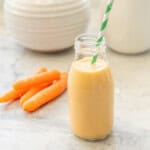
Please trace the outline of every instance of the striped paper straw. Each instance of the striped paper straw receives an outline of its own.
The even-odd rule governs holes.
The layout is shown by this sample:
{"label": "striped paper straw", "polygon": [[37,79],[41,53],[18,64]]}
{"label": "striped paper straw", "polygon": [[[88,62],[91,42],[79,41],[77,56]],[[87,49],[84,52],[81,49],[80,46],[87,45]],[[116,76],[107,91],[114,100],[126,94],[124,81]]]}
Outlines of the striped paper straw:
{"label": "striped paper straw", "polygon": [[[96,43],[96,48],[100,46],[104,39],[104,30],[106,29],[108,22],[110,12],[112,8],[113,2],[115,0],[108,0],[107,7],[106,5],[105,13],[103,17],[103,18],[99,31],[98,37]],[[95,54],[92,59],[91,64],[92,64],[96,63],[98,56],[98,54]]]}

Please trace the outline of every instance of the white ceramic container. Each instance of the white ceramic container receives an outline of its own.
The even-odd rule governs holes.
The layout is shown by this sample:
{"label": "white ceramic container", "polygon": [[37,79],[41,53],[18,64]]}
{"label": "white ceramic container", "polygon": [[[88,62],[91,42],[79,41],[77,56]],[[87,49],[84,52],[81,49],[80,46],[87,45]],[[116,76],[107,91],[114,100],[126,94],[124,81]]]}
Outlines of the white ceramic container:
{"label": "white ceramic container", "polygon": [[114,3],[112,11],[110,15],[110,17],[108,25],[106,31],[106,39],[109,46],[109,47],[118,52],[125,53],[133,54],[136,53],[140,53],[150,49],[150,19],[149,15],[150,9],[150,0],[115,0]]}
{"label": "white ceramic container", "polygon": [[51,0],[5,0],[5,19],[6,25],[8,30],[15,39],[21,44],[25,47],[33,50],[42,51],[58,51],[63,50],[72,46],[75,38],[80,33],[84,32],[87,26],[89,18],[89,5],[88,0]]}

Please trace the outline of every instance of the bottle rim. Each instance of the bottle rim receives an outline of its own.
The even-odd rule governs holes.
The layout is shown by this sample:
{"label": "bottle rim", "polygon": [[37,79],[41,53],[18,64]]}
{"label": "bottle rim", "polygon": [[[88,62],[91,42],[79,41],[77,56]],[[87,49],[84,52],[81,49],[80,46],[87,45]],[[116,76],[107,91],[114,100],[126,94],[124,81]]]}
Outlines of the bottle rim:
{"label": "bottle rim", "polygon": [[[97,35],[98,34],[92,33],[83,33],[79,35],[75,38],[75,43],[79,43],[82,44],[80,43],[85,44],[91,46],[92,46],[92,45],[96,47]],[[106,45],[105,37],[102,43],[99,47],[103,46],[107,46]]]}

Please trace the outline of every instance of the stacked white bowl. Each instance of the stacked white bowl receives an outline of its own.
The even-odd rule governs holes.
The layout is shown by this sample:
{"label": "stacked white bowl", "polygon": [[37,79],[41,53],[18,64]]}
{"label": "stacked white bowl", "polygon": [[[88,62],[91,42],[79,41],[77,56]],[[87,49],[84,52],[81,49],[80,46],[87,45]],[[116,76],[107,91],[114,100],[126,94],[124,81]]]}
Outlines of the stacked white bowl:
{"label": "stacked white bowl", "polygon": [[42,51],[57,51],[65,49],[70,47],[73,45],[74,39],[77,35],[85,31],[88,23],[89,17],[89,5],[88,0],[5,0],[5,21],[7,29],[16,40],[25,47],[33,50]]}

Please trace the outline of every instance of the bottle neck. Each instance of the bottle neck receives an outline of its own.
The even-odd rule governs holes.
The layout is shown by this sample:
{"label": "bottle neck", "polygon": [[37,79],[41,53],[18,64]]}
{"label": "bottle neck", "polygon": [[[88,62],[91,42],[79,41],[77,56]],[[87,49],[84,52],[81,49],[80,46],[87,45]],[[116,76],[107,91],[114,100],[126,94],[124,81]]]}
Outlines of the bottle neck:
{"label": "bottle neck", "polygon": [[93,34],[82,34],[78,36],[75,40],[75,46],[74,44],[75,52],[75,60],[84,59],[82,58],[88,57],[92,58],[94,54],[97,54],[100,59],[102,59],[107,62],[108,61],[107,59],[106,52],[106,48],[105,39],[103,42],[99,47],[96,47],[96,44],[97,36]]}

